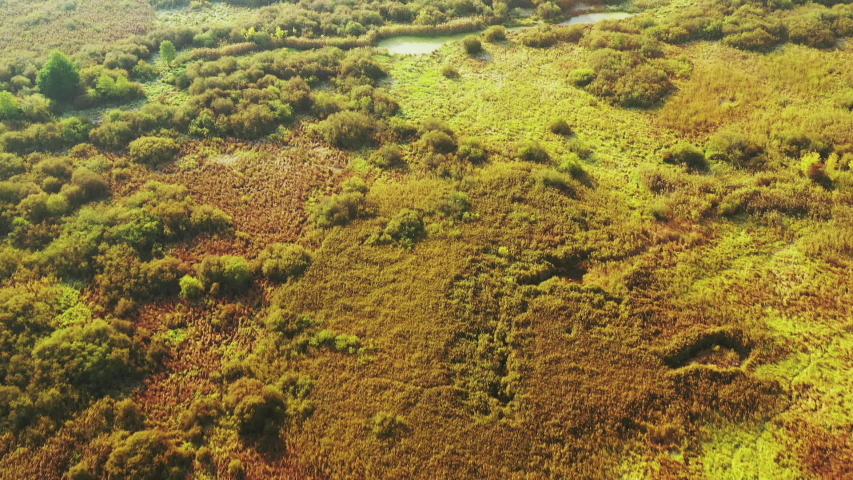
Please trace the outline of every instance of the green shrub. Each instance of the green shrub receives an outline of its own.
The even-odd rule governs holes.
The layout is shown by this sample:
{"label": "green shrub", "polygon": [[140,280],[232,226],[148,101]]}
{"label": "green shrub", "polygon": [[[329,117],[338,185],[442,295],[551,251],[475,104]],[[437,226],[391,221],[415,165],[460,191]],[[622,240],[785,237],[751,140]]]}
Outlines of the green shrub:
{"label": "green shrub", "polygon": [[444,64],[446,65],[442,66],[441,73],[444,77],[451,79],[459,78],[460,75],[457,69],[453,66],[449,64]]}
{"label": "green shrub", "polygon": [[462,45],[465,52],[469,55],[474,55],[478,54],[482,52],[482,45],[480,41],[475,35],[470,35],[465,37],[462,41]]}
{"label": "green shrub", "polygon": [[458,157],[462,160],[477,164],[483,163],[488,159],[488,155],[486,151],[478,141],[474,139],[464,139],[458,149]]}
{"label": "green shrub", "polygon": [[455,151],[457,146],[455,140],[446,132],[439,130],[432,130],[421,136],[421,141],[428,150],[437,153],[446,154]]}
{"label": "green shrub", "polygon": [[185,275],[179,280],[180,292],[180,296],[183,298],[192,300],[197,299],[203,296],[205,292],[205,288],[203,282],[193,276]]}
{"label": "green shrub", "polygon": [[452,191],[445,201],[439,206],[439,210],[448,217],[459,220],[465,218],[471,207],[471,203],[468,195],[463,192],[457,191]]}
{"label": "green shrub", "polygon": [[111,452],[104,468],[107,478],[120,478],[130,480],[184,480],[192,468],[192,453],[179,446],[166,434],[158,430],[145,430],[134,433],[119,443]]}
{"label": "green shrub", "polygon": [[568,136],[573,134],[573,130],[566,121],[562,118],[554,118],[549,124],[549,130],[555,134]]}
{"label": "green shrub", "polygon": [[139,163],[154,166],[173,160],[178,154],[180,150],[180,145],[174,139],[168,138],[146,136],[133,141],[129,145],[129,152],[131,159]]}
{"label": "green shrub", "polygon": [[764,152],[764,148],[752,140],[747,138],[740,133],[729,131],[721,131],[711,136],[706,143],[705,156],[711,160],[726,162],[738,167],[754,167],[761,162]]}
{"label": "green shrub", "polygon": [[0,181],[8,180],[10,178],[25,172],[23,161],[20,157],[10,153],[0,153]]}
{"label": "green shrub", "polygon": [[403,159],[401,150],[399,146],[395,144],[388,144],[381,147],[370,156],[370,162],[377,167],[384,169],[389,169],[398,167],[403,164]]}
{"label": "green shrub", "polygon": [[539,170],[534,173],[534,179],[537,185],[544,188],[552,188],[569,195],[574,194],[574,189],[571,176],[558,170],[548,168]]}
{"label": "green shrub", "polygon": [[238,427],[240,433],[245,436],[259,436],[274,437],[278,435],[278,431],[286,417],[286,403],[284,394],[275,386],[265,385],[258,380],[247,378],[241,378],[230,386],[225,400],[226,404],[231,410]]}
{"label": "green shrub", "polygon": [[500,25],[496,25],[488,28],[483,34],[484,40],[490,43],[494,43],[506,40],[506,28]]}
{"label": "green shrub", "polygon": [[320,228],[329,228],[336,225],[344,225],[357,217],[361,206],[364,202],[364,196],[359,193],[343,193],[323,198],[313,208],[311,214],[312,221]]}
{"label": "green shrub", "polygon": [[0,91],[0,122],[17,120],[21,115],[21,109],[17,99],[11,92],[5,91]]}
{"label": "green shrub", "polygon": [[539,142],[533,141],[526,141],[517,149],[517,155],[520,159],[531,162],[544,163],[550,161],[550,155],[545,148],[540,145]]}
{"label": "green shrub", "polygon": [[232,218],[220,209],[209,205],[201,205],[193,209],[190,219],[190,223],[194,231],[198,233],[205,232],[226,232],[232,229]]}
{"label": "green shrub", "polygon": [[319,133],[328,143],[341,148],[356,149],[368,144],[372,143],[374,134],[376,129],[376,124],[374,119],[360,112],[346,111],[331,114],[326,120],[317,124],[316,128]]}
{"label": "green shrub", "polygon": [[382,238],[395,242],[399,245],[406,248],[410,248],[421,238],[425,235],[425,231],[421,213],[414,210],[404,208],[399,211],[388,223],[385,227],[382,234]]}
{"label": "green shrub", "polygon": [[556,44],[558,39],[557,36],[549,26],[539,26],[541,27],[532,28],[525,31],[519,36],[519,39],[524,46],[536,48],[546,48]]}
{"label": "green shrub", "polygon": [[246,290],[250,285],[252,278],[252,270],[248,261],[243,257],[228,255],[205,257],[201,263],[196,266],[196,272],[204,284],[209,285],[216,283],[222,288],[232,292],[238,292]]}
{"label": "green shrub", "polygon": [[227,469],[228,474],[232,477],[237,480],[242,480],[246,476],[245,468],[243,462],[239,459],[234,459],[229,462]]}
{"label": "green shrub", "polygon": [[372,418],[369,424],[370,431],[376,436],[383,439],[391,437],[401,430],[404,430],[407,426],[405,421],[402,416],[387,412],[379,412]]}
{"label": "green shrub", "polygon": [[707,168],[707,162],[704,153],[692,144],[684,142],[681,142],[663,151],[662,158],[665,163],[672,164],[683,165],[692,170],[703,170]]}
{"label": "green shrub", "polygon": [[311,263],[311,256],[309,251],[300,245],[294,244],[275,243],[265,248],[259,255],[257,260],[260,269],[264,276],[272,280],[282,282],[300,275],[306,270]]}
{"label": "green shrub", "polygon": [[365,182],[362,178],[357,176],[353,176],[342,182],[341,186],[343,193],[359,193],[363,194],[368,192],[368,187]]}
{"label": "green shrub", "polygon": [[570,175],[576,179],[580,179],[584,177],[586,173],[581,164],[580,159],[577,154],[571,153],[563,156],[557,170]]}

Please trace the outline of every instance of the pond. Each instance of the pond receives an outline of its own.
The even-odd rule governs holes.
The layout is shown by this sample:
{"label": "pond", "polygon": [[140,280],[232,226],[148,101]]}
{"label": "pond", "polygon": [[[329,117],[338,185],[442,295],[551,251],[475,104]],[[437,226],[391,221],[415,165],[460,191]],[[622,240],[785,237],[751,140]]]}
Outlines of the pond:
{"label": "pond", "polygon": [[[478,32],[456,34],[440,36],[397,36],[380,40],[377,47],[387,49],[390,54],[410,54],[415,55],[432,53],[448,42],[461,40],[467,36]],[[609,20],[627,18],[634,14],[622,12],[605,12],[580,15],[560,24],[560,25],[587,24],[595,23],[602,20]],[[519,31],[537,26],[535,25],[506,28],[508,32]]]}
{"label": "pond", "polygon": [[559,23],[560,25],[591,24],[604,20],[614,20],[627,18],[633,16],[634,14],[623,12],[604,12],[600,13],[593,13],[576,16],[567,21]]}
{"label": "pond", "polygon": [[[437,50],[445,44],[452,41],[457,41],[462,39],[469,35],[475,34],[480,32],[471,32],[458,34],[439,36],[399,36],[387,38],[379,41],[378,48],[383,48],[388,50],[390,54],[427,54]],[[534,25],[524,26],[507,28],[507,32],[518,31],[535,26]]]}

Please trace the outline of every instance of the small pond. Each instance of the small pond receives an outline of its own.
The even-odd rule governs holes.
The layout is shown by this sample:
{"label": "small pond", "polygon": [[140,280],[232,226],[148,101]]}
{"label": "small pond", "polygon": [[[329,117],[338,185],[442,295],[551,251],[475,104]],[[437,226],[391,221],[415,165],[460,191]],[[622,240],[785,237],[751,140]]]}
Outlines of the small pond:
{"label": "small pond", "polygon": [[[466,36],[480,32],[472,32],[441,36],[397,36],[380,40],[377,47],[387,49],[390,54],[427,54],[437,50],[448,42],[461,40]],[[560,24],[560,25],[587,24],[595,23],[602,20],[609,20],[627,18],[634,14],[622,12],[605,12],[580,15]],[[522,26],[507,28],[509,32],[523,30],[537,25]]]}
{"label": "small pond", "polygon": [[623,12],[604,12],[600,13],[593,13],[576,16],[567,21],[559,23],[560,25],[591,24],[604,20],[615,20],[627,18],[633,16],[634,14]]}

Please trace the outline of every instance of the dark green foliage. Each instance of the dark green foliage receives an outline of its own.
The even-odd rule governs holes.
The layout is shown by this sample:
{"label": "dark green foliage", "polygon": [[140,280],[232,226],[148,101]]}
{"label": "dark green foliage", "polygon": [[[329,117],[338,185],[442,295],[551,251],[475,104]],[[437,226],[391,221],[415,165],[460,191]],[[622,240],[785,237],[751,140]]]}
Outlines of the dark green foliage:
{"label": "dark green foliage", "polygon": [[112,450],[104,467],[106,478],[120,478],[130,480],[184,480],[192,468],[192,454],[180,446],[167,434],[159,430],[145,430],[134,433],[122,441]]}
{"label": "dark green foliage", "polygon": [[446,132],[438,130],[432,130],[421,136],[421,141],[428,151],[445,154],[454,152],[457,147],[454,139]]}
{"label": "dark green foliage", "polygon": [[764,148],[752,140],[739,133],[730,131],[722,131],[711,136],[706,144],[705,153],[706,157],[710,160],[726,162],[738,167],[759,167],[763,159]]}
{"label": "dark green foliage", "polygon": [[585,177],[586,173],[583,168],[577,154],[572,153],[562,157],[560,164],[556,169],[561,172],[567,173],[576,179],[581,179]]}
{"label": "dark green foliage", "polygon": [[480,164],[485,162],[488,158],[488,154],[478,140],[474,139],[464,139],[459,146],[457,154],[460,159],[475,164]]}
{"label": "dark green foliage", "polygon": [[231,411],[241,434],[245,436],[255,436],[276,437],[281,426],[286,418],[286,398],[279,388],[271,385],[265,385],[258,380],[247,378],[241,378],[230,386],[225,401]]}
{"label": "dark green foliage", "polygon": [[632,107],[647,108],[659,104],[674,88],[667,74],[655,64],[647,61],[636,53],[630,52],[621,52],[610,49],[604,49],[593,52],[590,62],[595,73],[595,78],[587,87],[591,93],[605,98],[609,98],[624,107]]}
{"label": "dark green foliage", "polygon": [[36,344],[32,351],[34,372],[33,383],[44,386],[69,385],[88,395],[98,396],[108,392],[125,381],[135,370],[131,356],[131,342],[129,336],[117,331],[103,320],[95,320],[86,325],[74,325],[59,329]]}
{"label": "dark green foliage", "polygon": [[662,153],[662,158],[664,163],[680,165],[685,165],[688,169],[700,171],[707,169],[707,162],[704,153],[692,144],[684,142],[680,142],[674,146],[667,149]]}
{"label": "dark green foliage", "polygon": [[357,217],[361,206],[364,202],[364,196],[360,193],[344,193],[321,198],[313,208],[311,213],[311,217],[316,226],[323,228],[328,228],[338,225],[344,225]]}
{"label": "dark green foliage", "polygon": [[465,37],[462,41],[462,45],[465,52],[469,55],[476,55],[482,52],[483,49],[480,41],[475,35],[470,35]]}
{"label": "dark green foliage", "polygon": [[536,171],[533,176],[535,181],[538,186],[546,188],[552,188],[568,195],[573,195],[575,190],[573,184],[571,176],[556,169],[547,168]]}
{"label": "dark green foliage", "polygon": [[506,40],[506,28],[500,25],[496,25],[488,28],[483,34],[484,40],[491,43],[495,43],[501,41]]}
{"label": "dark green foliage", "polygon": [[379,168],[388,169],[399,167],[403,165],[404,163],[401,150],[399,146],[395,144],[388,144],[381,147],[370,156],[370,162]]}
{"label": "dark green foliage", "polygon": [[341,148],[356,149],[366,145],[372,143],[376,125],[375,120],[363,113],[350,111],[343,111],[331,115],[325,120],[317,124],[317,131],[325,140],[331,144]]}
{"label": "dark green foliage", "polygon": [[538,142],[532,141],[527,141],[520,145],[517,151],[517,156],[524,161],[543,163],[550,161],[550,155],[545,148],[541,146]]}
{"label": "dark green foliage", "polygon": [[0,180],[7,180],[12,177],[19,174],[24,173],[25,170],[23,162],[21,158],[11,153],[0,153]]}
{"label": "dark green foliage", "polygon": [[566,121],[562,118],[555,118],[550,122],[548,127],[551,132],[560,135],[568,136],[573,134],[573,130]]}
{"label": "dark green foliage", "polygon": [[219,284],[221,288],[229,292],[240,292],[244,291],[249,287],[252,280],[252,270],[248,261],[243,257],[228,255],[223,255],[219,256],[209,256],[204,258],[201,263],[195,267],[199,278],[207,285]]}
{"label": "dark green foliage", "polygon": [[37,82],[39,88],[42,94],[51,99],[62,102],[70,102],[79,91],[80,76],[77,68],[68,57],[57,51],[52,52],[48,61],[38,75]]}
{"label": "dark green foliage", "polygon": [[448,217],[458,220],[465,219],[471,207],[471,203],[468,195],[463,192],[455,191],[450,193],[446,200],[439,206],[439,210]]}
{"label": "dark green foliage", "polygon": [[541,27],[532,28],[523,32],[519,37],[520,42],[528,47],[539,48],[547,48],[557,43],[558,37],[551,27],[547,26],[539,26]]}
{"label": "dark green foliage", "polygon": [[264,276],[272,280],[281,282],[299,276],[307,269],[311,262],[311,256],[309,251],[303,247],[296,244],[290,244],[276,243],[265,248],[258,256],[257,261],[260,269]]}
{"label": "dark green foliage", "polygon": [[174,160],[180,150],[180,145],[174,139],[161,137],[148,137],[140,137],[129,144],[129,152],[131,159],[139,163],[154,166]]}
{"label": "dark green foliage", "polygon": [[569,82],[579,87],[584,87],[590,84],[594,79],[595,81],[596,74],[594,70],[587,68],[582,68],[580,69],[575,69],[570,72],[568,78]]}
{"label": "dark green foliage", "polygon": [[400,246],[406,248],[412,248],[414,244],[426,234],[421,212],[414,210],[404,208],[399,211],[386,225],[382,232],[378,237],[368,240],[369,243],[395,243]]}

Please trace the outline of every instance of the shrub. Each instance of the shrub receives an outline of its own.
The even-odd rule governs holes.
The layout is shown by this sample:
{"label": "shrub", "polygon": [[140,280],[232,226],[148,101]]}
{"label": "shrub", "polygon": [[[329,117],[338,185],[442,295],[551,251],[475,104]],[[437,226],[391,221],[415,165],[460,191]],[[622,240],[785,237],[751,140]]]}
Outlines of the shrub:
{"label": "shrub", "polygon": [[105,197],[110,193],[110,189],[109,185],[104,177],[85,168],[77,168],[72,175],[71,183],[79,188],[82,194],[81,201],[93,201]]}
{"label": "shrub", "polygon": [[580,159],[577,154],[571,153],[562,157],[560,165],[557,168],[558,171],[569,174],[576,179],[582,179],[586,174],[581,164]]}
{"label": "shrub", "polygon": [[425,235],[425,231],[421,213],[417,211],[403,208],[387,223],[380,238],[386,242],[395,242],[399,245],[405,248],[410,248],[421,238]]}
{"label": "shrub", "polygon": [[344,193],[359,193],[363,194],[368,192],[368,188],[365,182],[362,178],[357,176],[353,176],[342,182],[341,186]]}
{"label": "shrub", "polygon": [[144,430],[131,435],[117,445],[110,454],[104,468],[108,478],[119,478],[131,480],[183,480],[189,473],[192,466],[192,456],[190,452],[180,447],[166,434],[158,430]]}
{"label": "shrub", "polygon": [[286,418],[286,406],[284,394],[277,387],[262,384],[258,379],[242,378],[230,385],[226,399],[226,403],[231,410],[239,428],[239,432],[245,436],[276,436],[281,424]]}
{"label": "shrub", "polygon": [[234,459],[229,462],[227,469],[229,475],[238,480],[242,480],[246,474],[244,465],[242,461],[238,459]]}
{"label": "shrub", "polygon": [[552,188],[570,195],[574,193],[574,189],[571,176],[558,170],[547,168],[535,172],[534,179],[537,185],[544,188]]}
{"label": "shrub", "polygon": [[555,134],[568,136],[573,134],[573,130],[566,121],[562,118],[554,118],[549,124],[549,130]]}
{"label": "shrub", "polygon": [[0,153],[0,181],[7,180],[14,176],[25,172],[23,161],[20,157],[10,153]]}
{"label": "shrub", "polygon": [[468,195],[463,192],[455,191],[450,193],[446,200],[439,206],[439,210],[448,217],[455,219],[463,219],[470,209],[471,203]]}
{"label": "shrub", "polygon": [[20,107],[16,98],[13,94],[7,91],[0,91],[0,121],[5,121],[16,120],[20,117],[21,111]]}
{"label": "shrub", "polygon": [[458,155],[461,160],[468,161],[475,164],[483,163],[488,159],[488,155],[486,151],[478,141],[474,139],[464,139],[458,149]]}
{"label": "shrub", "polygon": [[704,153],[692,144],[684,142],[680,142],[674,146],[663,151],[662,158],[665,163],[683,165],[692,170],[703,170],[707,168],[707,162]]}
{"label": "shrub", "polygon": [[443,131],[437,130],[433,130],[424,134],[421,138],[423,145],[430,151],[437,153],[445,154],[453,152],[456,148],[456,142],[451,136]]}
{"label": "shrub", "polygon": [[190,219],[190,224],[195,232],[228,232],[232,227],[232,218],[220,209],[209,205],[202,205],[193,209]]}
{"label": "shrub", "polygon": [[133,141],[129,145],[130,158],[139,163],[155,166],[169,161],[175,158],[181,149],[178,142],[170,138],[145,136]]}
{"label": "shrub", "polygon": [[520,35],[519,39],[524,46],[536,48],[546,48],[555,44],[558,40],[557,36],[549,26],[541,26],[539,27],[529,29]]}
{"label": "shrub", "polygon": [[360,112],[346,111],[331,114],[326,120],[317,124],[316,128],[320,135],[329,143],[340,148],[355,149],[359,148],[367,144],[371,143],[376,129],[376,124],[374,119]]}
{"label": "shrub", "polygon": [[451,79],[455,79],[461,77],[458,71],[453,65],[445,64],[441,70],[441,74],[445,77]]}
{"label": "shrub", "polygon": [[389,438],[402,429],[406,429],[406,422],[401,416],[387,412],[378,412],[371,420],[369,426],[372,433],[379,438]]}
{"label": "shrub", "polygon": [[395,168],[401,166],[403,163],[402,153],[398,145],[394,144],[388,144],[381,147],[370,156],[370,163],[380,168],[387,169]]}
{"label": "shrub", "polygon": [[550,155],[545,148],[541,146],[538,142],[532,141],[526,141],[518,148],[517,155],[520,159],[531,162],[544,163],[550,161]]}
{"label": "shrub", "polygon": [[763,158],[764,148],[753,141],[736,132],[726,131],[721,131],[711,136],[707,142],[705,154],[707,159],[718,161],[723,161],[739,167],[754,167]]}
{"label": "shrub", "polygon": [[494,43],[506,40],[506,28],[500,25],[496,25],[488,28],[483,34],[484,40],[490,43]]}
{"label": "shrub", "polygon": [[588,85],[595,80],[596,76],[596,72],[589,68],[582,68],[578,69],[574,69],[569,73],[568,78],[569,82],[578,87],[584,87]]}
{"label": "shrub", "polygon": [[359,193],[343,193],[323,198],[313,208],[311,214],[312,221],[320,228],[329,228],[336,225],[344,225],[358,216],[359,210],[364,201],[363,195]]}
{"label": "shrub", "polygon": [[285,281],[291,278],[301,275],[308,267],[311,263],[311,256],[309,251],[300,245],[292,244],[277,243],[268,246],[262,251],[257,260],[261,271],[265,277],[275,281]]}
{"label": "shrub", "polygon": [[185,275],[179,280],[180,290],[180,296],[183,298],[192,300],[197,299],[204,295],[205,289],[203,282],[196,278],[189,275]]}
{"label": "shrub", "polygon": [[242,291],[248,288],[252,278],[251,268],[249,262],[243,257],[228,255],[212,256],[205,257],[201,264],[196,266],[196,272],[205,285],[210,285],[217,283],[224,289],[234,292]]}
{"label": "shrub", "polygon": [[478,54],[482,52],[482,45],[480,41],[475,35],[470,35],[465,37],[462,41],[462,45],[465,52],[469,55],[474,55]]}

